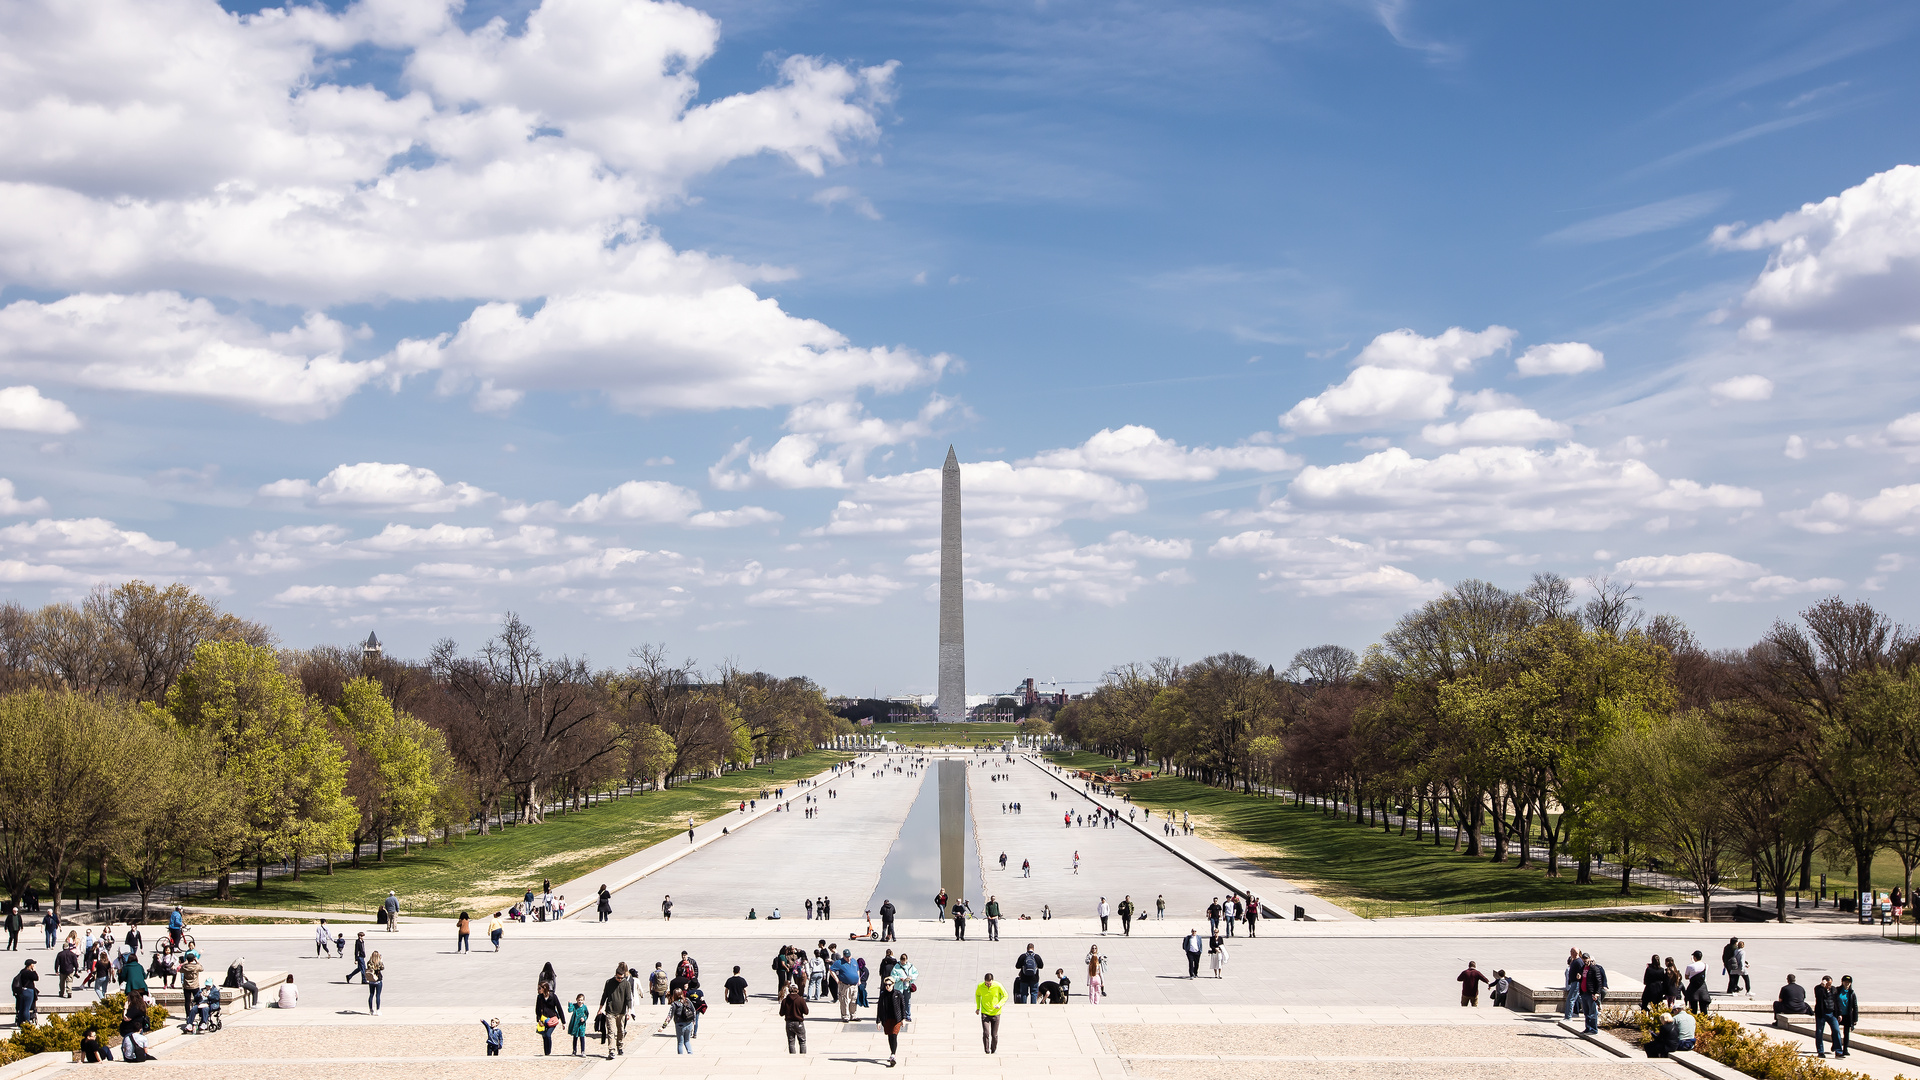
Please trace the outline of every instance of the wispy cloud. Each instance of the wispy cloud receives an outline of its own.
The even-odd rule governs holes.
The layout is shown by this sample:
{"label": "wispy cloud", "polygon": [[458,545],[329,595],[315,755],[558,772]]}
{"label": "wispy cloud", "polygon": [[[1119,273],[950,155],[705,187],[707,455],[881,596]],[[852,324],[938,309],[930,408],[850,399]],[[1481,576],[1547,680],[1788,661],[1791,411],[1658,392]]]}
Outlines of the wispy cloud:
{"label": "wispy cloud", "polygon": [[1542,241],[1551,244],[1587,244],[1626,238],[1673,228],[1712,212],[1728,201],[1727,191],[1710,191],[1681,196],[1586,220],[1548,234]]}

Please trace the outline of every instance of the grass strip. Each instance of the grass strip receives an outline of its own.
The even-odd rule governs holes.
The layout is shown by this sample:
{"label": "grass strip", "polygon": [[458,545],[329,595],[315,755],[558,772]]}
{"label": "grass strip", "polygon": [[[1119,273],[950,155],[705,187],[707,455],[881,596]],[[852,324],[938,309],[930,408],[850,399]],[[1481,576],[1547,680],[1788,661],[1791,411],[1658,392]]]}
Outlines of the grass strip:
{"label": "grass strip", "polygon": [[[1571,865],[1557,879],[1546,876],[1544,866],[1516,868],[1513,858],[1497,864],[1487,856],[1472,857],[1423,841],[1371,827],[1280,798],[1223,790],[1183,778],[1165,775],[1120,785],[1139,806],[1191,815],[1199,835],[1269,871],[1365,918],[1653,904],[1679,901],[1670,891],[1637,888],[1622,898],[1616,882],[1576,885]],[[1063,767],[1102,770],[1125,764],[1096,754],[1059,752],[1047,755]]]}
{"label": "grass strip", "polygon": [[[384,864],[363,856],[360,869],[340,863],[332,874],[308,869],[298,882],[286,877],[268,878],[260,890],[242,873],[235,876],[232,901],[219,901],[224,906],[372,913],[391,888],[401,897],[404,913],[428,916],[500,910],[546,880],[565,882],[683,832],[689,815],[702,822],[728,811],[743,800],[757,798],[762,790],[816,774],[854,755],[831,751],[818,751],[795,758],[654,791],[611,799],[576,812],[552,814],[541,824],[509,826],[490,833],[458,835],[453,844],[415,845],[410,853],[389,846]],[[592,896],[568,896],[569,907],[591,903]]]}

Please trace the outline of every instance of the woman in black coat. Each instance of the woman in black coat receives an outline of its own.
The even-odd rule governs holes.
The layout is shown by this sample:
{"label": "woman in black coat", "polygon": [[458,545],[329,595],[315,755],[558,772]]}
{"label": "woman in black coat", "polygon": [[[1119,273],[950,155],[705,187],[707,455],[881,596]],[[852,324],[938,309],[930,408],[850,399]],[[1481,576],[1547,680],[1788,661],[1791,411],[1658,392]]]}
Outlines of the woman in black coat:
{"label": "woman in black coat", "polygon": [[560,999],[550,983],[542,983],[537,994],[535,1008],[536,1022],[539,1026],[545,1055],[551,1056],[553,1035],[556,1029],[565,1022],[565,1011]]}
{"label": "woman in black coat", "polygon": [[1643,973],[1643,990],[1639,1006],[1645,1011],[1655,1002],[1663,999],[1666,991],[1666,980],[1665,971],[1659,955],[1655,953]]}
{"label": "woman in black coat", "polygon": [[882,981],[882,987],[876,1003],[876,1019],[881,1029],[886,1033],[889,1049],[888,1067],[895,1067],[898,1050],[898,1037],[904,1022],[905,1008],[904,995],[895,987],[895,978],[889,977]]}

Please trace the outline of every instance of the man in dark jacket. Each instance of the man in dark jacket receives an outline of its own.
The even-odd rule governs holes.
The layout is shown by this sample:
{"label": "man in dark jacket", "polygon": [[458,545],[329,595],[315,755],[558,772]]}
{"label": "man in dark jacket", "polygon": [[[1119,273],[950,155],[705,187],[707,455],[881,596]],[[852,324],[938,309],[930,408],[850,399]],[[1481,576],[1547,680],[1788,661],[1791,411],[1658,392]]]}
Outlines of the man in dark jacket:
{"label": "man in dark jacket", "polygon": [[[1116,910],[1122,922],[1123,930],[1123,936],[1130,936],[1130,927],[1135,911],[1135,907],[1128,896],[1121,901]],[[1016,1001],[1020,1000],[1016,991]]]}
{"label": "man in dark jacket", "polygon": [[897,911],[890,899],[885,899],[880,908],[881,924],[881,941],[897,941],[894,928],[894,921]]}
{"label": "man in dark jacket", "polygon": [[71,997],[71,987],[73,978],[78,972],[80,967],[78,954],[72,945],[68,944],[60,949],[55,958],[54,969],[58,979],[60,997],[65,998]]}
{"label": "man in dark jacket", "polygon": [[803,1054],[807,1052],[805,1022],[809,1009],[798,982],[789,986],[779,1005],[778,1014],[783,1020],[790,1054]]}
{"label": "man in dark jacket", "polygon": [[633,1011],[636,997],[635,985],[627,963],[620,961],[613,976],[605,983],[599,1005],[600,1010],[606,1015],[612,1032],[614,1045],[608,1052],[608,1059],[612,1059],[616,1053],[624,1055],[624,1038],[628,1020]]}
{"label": "man in dark jacket", "polygon": [[1830,976],[1823,976],[1819,984],[1815,986],[1813,996],[1813,1009],[1816,1033],[1816,1055],[1822,1058],[1827,1057],[1824,1036],[1831,1031],[1835,1052],[1839,1052],[1841,1039],[1839,1032],[1837,991]]}
{"label": "man in dark jacket", "polygon": [[1811,1010],[1806,1001],[1805,988],[1799,985],[1795,974],[1789,973],[1786,977],[1786,984],[1781,987],[1772,1009],[1777,1022],[1781,1015],[1810,1015]]}
{"label": "man in dark jacket", "polygon": [[1579,955],[1583,965],[1579,977],[1579,1001],[1586,1018],[1585,1031],[1589,1035],[1598,1033],[1599,1009],[1608,986],[1606,973],[1602,965],[1583,952]]}
{"label": "man in dark jacket", "polygon": [[1859,1000],[1850,975],[1843,975],[1841,983],[1836,992],[1836,1013],[1839,1024],[1839,1033],[1835,1041],[1836,1057],[1850,1057],[1850,1037],[1852,1029],[1857,1025],[1859,1012]]}
{"label": "man in dark jacket", "polygon": [[1032,943],[1028,943],[1024,952],[1017,957],[1014,968],[1015,974],[1013,982],[1013,1000],[1016,1004],[1037,1003],[1038,987],[1044,968],[1044,961],[1036,951]]}

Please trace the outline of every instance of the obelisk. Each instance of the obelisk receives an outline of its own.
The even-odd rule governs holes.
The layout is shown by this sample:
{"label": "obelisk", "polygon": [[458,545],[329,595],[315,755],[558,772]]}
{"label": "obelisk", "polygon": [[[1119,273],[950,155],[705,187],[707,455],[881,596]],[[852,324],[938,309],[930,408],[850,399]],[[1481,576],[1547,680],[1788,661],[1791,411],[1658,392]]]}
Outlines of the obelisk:
{"label": "obelisk", "polygon": [[942,471],[940,580],[937,707],[941,721],[964,721],[966,717],[965,669],[960,469],[954,450],[951,446]]}

